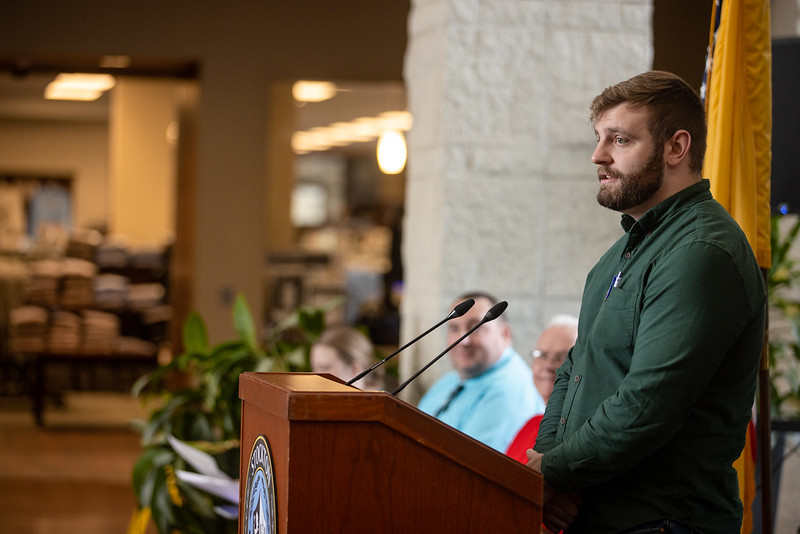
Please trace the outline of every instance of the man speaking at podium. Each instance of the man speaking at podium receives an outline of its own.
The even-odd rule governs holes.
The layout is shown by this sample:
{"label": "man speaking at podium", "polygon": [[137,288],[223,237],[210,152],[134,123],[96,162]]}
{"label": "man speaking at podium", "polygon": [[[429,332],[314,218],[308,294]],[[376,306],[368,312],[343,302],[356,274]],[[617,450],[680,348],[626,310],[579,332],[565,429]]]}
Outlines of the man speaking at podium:
{"label": "man speaking at podium", "polygon": [[765,285],[752,251],[740,227],[711,196],[709,182],[701,177],[706,135],[704,106],[694,92],[680,77],[654,70],[605,89],[591,104],[591,120],[598,141],[591,160],[597,165],[599,204],[622,213],[623,236],[606,252],[587,276],[582,301],[577,342],[559,371],[528,465],[544,474],[543,516],[546,527],[574,534],[669,532],[738,533],[743,518],[736,473],[732,465],[742,451],[752,406],[765,324]]}
{"label": "man speaking at podium", "polygon": [[[495,320],[484,324],[464,339],[448,353],[453,370],[439,379],[421,399],[417,408],[498,451],[504,452],[520,428],[533,416],[544,412],[545,402],[536,390],[528,366],[512,346],[510,324],[501,316]],[[462,295],[455,304],[471,298],[476,302],[466,314],[449,322],[447,332],[448,347],[476,325],[498,301],[487,293],[475,292]]]}

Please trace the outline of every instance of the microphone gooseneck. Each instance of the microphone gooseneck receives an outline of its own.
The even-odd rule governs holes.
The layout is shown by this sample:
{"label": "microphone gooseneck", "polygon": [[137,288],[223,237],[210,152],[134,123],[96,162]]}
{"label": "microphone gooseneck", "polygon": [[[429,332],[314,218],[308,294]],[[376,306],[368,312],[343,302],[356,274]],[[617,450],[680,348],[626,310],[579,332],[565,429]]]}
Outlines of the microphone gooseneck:
{"label": "microphone gooseneck", "polygon": [[446,317],[430,328],[418,336],[401,347],[393,353],[378,362],[368,369],[355,376],[345,383],[345,385],[351,385],[373,371],[403,350],[415,343],[420,339],[446,322],[450,320],[464,315],[475,303],[474,299],[470,298],[456,305],[450,313]]}
{"label": "microphone gooseneck", "polygon": [[491,321],[499,317],[504,312],[508,305],[507,301],[501,301],[488,310],[482,319],[459,338],[402,384],[391,394],[396,395],[400,392],[410,383],[448,352],[481,326],[487,322]]}

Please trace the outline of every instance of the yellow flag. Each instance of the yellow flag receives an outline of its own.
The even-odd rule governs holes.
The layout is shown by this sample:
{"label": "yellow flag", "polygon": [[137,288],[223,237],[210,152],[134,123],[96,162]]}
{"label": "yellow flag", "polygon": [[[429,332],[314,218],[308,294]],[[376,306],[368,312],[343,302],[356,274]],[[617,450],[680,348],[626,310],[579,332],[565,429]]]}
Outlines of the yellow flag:
{"label": "yellow flag", "polygon": [[761,268],[769,269],[771,263],[770,242],[770,194],[772,117],[771,112],[771,45],[769,0],[715,0],[712,30],[704,92],[708,124],[708,145],[703,168],[703,175],[710,180],[712,194],[737,221],[746,234]]}
{"label": "yellow flag", "polygon": [[752,505],[756,496],[756,480],[755,471],[757,456],[756,450],[757,439],[755,427],[752,420],[748,426],[745,446],[740,457],[735,461],[733,465],[736,470],[739,483],[739,493],[744,507],[744,511],[742,525],[740,530],[741,534],[750,534],[753,530],[753,522]]}
{"label": "yellow flag", "polygon": [[[703,167],[703,175],[710,180],[712,194],[726,209],[743,229],[761,267],[768,270],[771,265],[770,231],[771,132],[772,128],[771,92],[771,45],[769,0],[716,0],[713,6],[710,43],[703,90],[708,126],[707,150]],[[749,534],[753,528],[752,506],[755,496],[755,479],[756,457],[752,421],[747,434],[746,446],[734,465],[738,473],[740,495],[745,510],[740,533]],[[769,364],[762,354],[762,367]]]}

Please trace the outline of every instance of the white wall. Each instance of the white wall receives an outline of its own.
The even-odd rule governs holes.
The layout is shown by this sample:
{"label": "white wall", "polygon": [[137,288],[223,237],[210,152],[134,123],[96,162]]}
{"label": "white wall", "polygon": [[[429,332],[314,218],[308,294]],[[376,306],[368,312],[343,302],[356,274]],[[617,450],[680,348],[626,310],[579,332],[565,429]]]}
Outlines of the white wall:
{"label": "white wall", "polygon": [[64,174],[73,176],[72,190],[73,200],[73,224],[80,228],[107,222],[107,200],[108,127],[105,123],[45,122],[3,120],[0,123],[0,172],[16,172],[30,174]]}
{"label": "white wall", "polygon": [[109,232],[124,237],[126,242],[134,246],[159,246],[174,238],[176,198],[175,156],[177,137],[168,137],[168,133],[177,136],[175,95],[178,82],[166,80],[121,79],[111,93],[109,140],[110,154],[108,198],[109,206]]}

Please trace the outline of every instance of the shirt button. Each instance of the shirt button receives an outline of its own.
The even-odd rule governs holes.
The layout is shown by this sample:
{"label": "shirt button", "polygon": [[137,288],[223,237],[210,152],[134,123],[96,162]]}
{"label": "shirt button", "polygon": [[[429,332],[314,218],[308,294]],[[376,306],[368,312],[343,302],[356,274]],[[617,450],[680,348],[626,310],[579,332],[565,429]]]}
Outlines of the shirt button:
{"label": "shirt button", "polygon": [[580,375],[576,375],[574,378],[574,380],[576,383],[580,381],[581,379]]}
{"label": "shirt button", "polygon": [[631,255],[632,254],[628,251],[627,250],[624,254],[624,256],[626,259],[630,259]]}
{"label": "shirt button", "polygon": [[566,423],[566,419],[562,417],[560,420],[560,424],[563,425]]}

